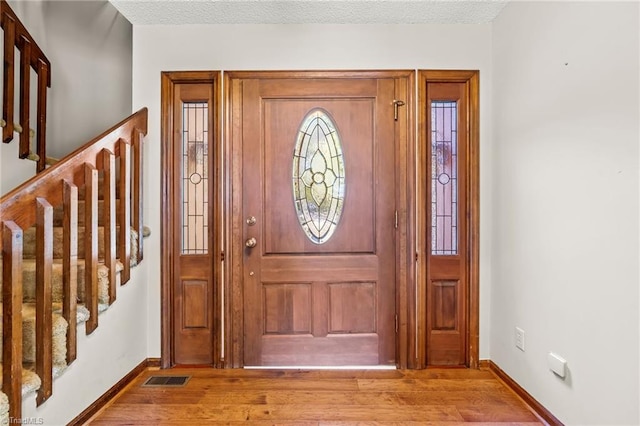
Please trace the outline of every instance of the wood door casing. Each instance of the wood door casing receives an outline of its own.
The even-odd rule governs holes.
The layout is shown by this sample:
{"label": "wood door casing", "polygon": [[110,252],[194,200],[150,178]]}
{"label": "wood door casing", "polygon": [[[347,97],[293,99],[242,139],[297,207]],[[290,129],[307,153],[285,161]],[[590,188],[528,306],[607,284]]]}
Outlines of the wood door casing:
{"label": "wood door casing", "polygon": [[[219,129],[218,121],[219,113],[217,104],[219,73],[211,72],[163,73],[163,114],[165,131],[163,137],[163,254],[163,324],[163,366],[180,365],[219,365],[219,345],[216,330],[219,308],[218,285],[220,250],[220,181],[218,164],[220,160]],[[186,136],[197,134],[197,140],[185,141]],[[189,113],[187,108],[193,108],[197,116]],[[189,224],[189,214],[194,216],[193,223]],[[191,227],[197,222],[197,230]]]}
{"label": "wood door casing", "polygon": [[[232,128],[238,137],[232,137],[236,152],[243,152],[234,175],[242,178],[233,181],[242,187],[233,190],[235,211],[241,215],[234,226],[237,247],[233,261],[240,280],[232,297],[241,296],[242,322],[236,321],[242,325],[242,342],[235,341],[242,350],[242,365],[396,365],[396,234],[395,221],[396,199],[396,128],[393,105],[396,89],[396,78],[338,78],[337,74],[331,78],[234,78],[230,77]],[[325,244],[317,245],[310,241],[301,229],[293,203],[292,180],[293,147],[303,118],[313,108],[320,108],[331,115],[340,133],[344,153],[346,185],[344,209],[335,234]],[[254,236],[258,242],[255,248],[242,248],[241,243]],[[252,215],[256,217],[256,225],[250,226],[244,220]]]}
{"label": "wood door casing", "polygon": [[[335,71],[295,72],[239,72],[225,73],[225,109],[226,143],[216,144],[217,157],[221,160],[215,176],[225,170],[226,180],[220,180],[216,189],[221,195],[215,222],[223,225],[214,241],[221,255],[223,246],[226,254],[224,277],[219,267],[213,271],[213,330],[223,338],[213,342],[214,366],[243,367],[244,323],[243,290],[237,283],[242,281],[242,263],[244,239],[237,239],[233,236],[245,233],[242,207],[242,129],[237,127],[243,108],[240,95],[243,89],[242,83],[231,85],[232,80],[255,76],[274,79],[289,77],[303,80],[310,78],[377,78],[383,76],[396,79],[395,99],[404,100],[408,106],[399,109],[399,119],[395,127],[396,151],[396,205],[398,212],[398,230],[396,234],[396,262],[398,330],[397,343],[397,365],[401,368],[423,368],[427,362],[427,281],[426,240],[424,236],[426,213],[424,206],[427,200],[424,174],[426,170],[426,122],[425,95],[427,82],[456,82],[465,84],[465,94],[469,99],[465,125],[469,138],[467,164],[468,170],[467,203],[468,231],[467,238],[467,312],[466,365],[473,368],[478,367],[479,307],[479,240],[478,103],[478,71],[381,71]],[[213,85],[217,94],[219,72],[198,71],[162,73],[162,224],[162,351],[162,367],[169,367],[175,364],[173,356],[174,340],[173,283],[173,232],[168,231],[174,214],[169,201],[174,197],[169,170],[174,166],[168,143],[175,135],[173,107],[174,86],[179,83],[207,83]],[[415,129],[413,123],[414,79],[418,76],[419,143],[414,146]],[[221,109],[216,107],[216,122],[220,121],[219,116]],[[439,289],[446,293],[448,283],[444,283]],[[229,237],[221,241],[223,229]],[[218,127],[215,137],[221,141]],[[213,104],[219,106],[217,95]],[[414,289],[414,273],[417,285]]]}

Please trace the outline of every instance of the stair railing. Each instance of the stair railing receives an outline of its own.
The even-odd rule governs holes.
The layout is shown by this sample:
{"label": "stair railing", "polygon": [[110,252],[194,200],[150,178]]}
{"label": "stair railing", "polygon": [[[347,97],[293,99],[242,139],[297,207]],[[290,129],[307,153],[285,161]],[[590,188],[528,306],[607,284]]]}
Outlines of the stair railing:
{"label": "stair railing", "polygon": [[[109,270],[109,302],[115,301],[116,256],[124,266],[119,283],[125,284],[130,278],[131,254],[130,228],[138,232],[138,242],[142,241],[142,186],[143,138],[147,131],[147,109],[143,108],[134,114],[32,178],[0,199],[0,228],[2,232],[0,243],[3,264],[2,315],[4,339],[3,352],[3,380],[2,391],[8,396],[10,405],[10,418],[20,419],[22,403],[21,391],[22,355],[22,267],[23,231],[36,224],[36,372],[42,382],[36,398],[38,406],[52,394],[52,295],[51,282],[53,250],[53,208],[62,205],[64,210],[63,233],[63,316],[69,325],[67,337],[67,363],[73,362],[76,355],[76,306],[78,246],[78,193],[84,189],[85,199],[84,219],[85,223],[84,249],[85,257],[85,304],[90,313],[90,318],[86,323],[86,333],[92,333],[98,325],[98,174],[103,173],[103,209],[105,252],[105,264]],[[137,258],[139,262],[142,258],[142,246],[140,243]],[[116,203],[116,183],[119,191],[119,203]],[[120,234],[116,240],[117,224]]]}
{"label": "stair railing", "polygon": [[[36,120],[36,136],[37,172],[42,172],[46,166],[46,138],[47,88],[51,86],[51,65],[48,59],[5,0],[0,0],[0,24],[4,31],[4,61],[3,84],[3,96],[2,100],[3,114],[0,124],[3,128],[2,133],[2,139],[4,143],[12,142],[14,135],[14,130],[20,134],[19,143],[19,158],[23,159],[29,157],[31,153],[30,144],[30,108],[31,96],[30,92],[31,68],[37,73]],[[15,47],[20,51],[19,106],[19,123],[15,123],[14,113],[15,93]]]}

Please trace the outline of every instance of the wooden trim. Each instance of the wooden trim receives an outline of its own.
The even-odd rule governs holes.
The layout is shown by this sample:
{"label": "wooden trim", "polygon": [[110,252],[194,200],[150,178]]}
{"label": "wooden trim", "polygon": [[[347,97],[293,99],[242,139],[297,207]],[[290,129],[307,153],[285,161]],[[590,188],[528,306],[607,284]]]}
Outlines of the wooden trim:
{"label": "wooden trim", "polygon": [[[63,316],[69,324],[77,323],[77,263],[78,257],[77,253],[78,249],[78,187],[66,181],[63,181],[63,206],[64,210],[63,235]],[[67,364],[71,364],[76,358],[77,354],[77,327],[69,326],[67,332],[67,353],[66,358]]]}
{"label": "wooden trim", "polygon": [[[173,293],[172,280],[174,268],[173,245],[172,237],[161,228],[160,237],[161,243],[161,368],[168,368],[172,366],[173,331],[174,323],[172,310]],[[161,170],[173,170],[173,157],[171,148],[172,144],[174,115],[173,109],[174,99],[174,84],[169,73],[162,73],[161,80]],[[161,222],[168,229],[172,229],[170,224],[172,213],[167,208],[174,198],[172,188],[172,176],[167,173],[161,173]]]}
{"label": "wooden trim", "polygon": [[241,80],[246,79],[312,79],[325,78],[334,79],[338,78],[353,79],[362,78],[360,79],[383,78],[403,78],[415,72],[412,70],[311,70],[289,71],[277,70],[275,71],[225,71],[225,76],[231,79]]}
{"label": "wooden trim", "polygon": [[53,207],[43,198],[36,198],[37,219],[36,228],[36,348],[35,369],[36,373],[41,379],[41,385],[37,392],[36,401],[38,407],[52,395],[53,380],[52,375],[52,353],[53,349],[52,340],[52,276],[53,254]]}
{"label": "wooden trim", "polygon": [[398,149],[396,155],[396,184],[398,189],[396,196],[396,208],[398,212],[398,228],[396,254],[396,293],[397,301],[396,312],[398,316],[398,327],[396,339],[397,353],[396,361],[399,368],[415,368],[415,275],[415,263],[414,259],[415,247],[415,224],[414,220],[415,200],[415,107],[415,71],[394,71],[389,73],[394,75],[396,82],[395,99],[404,101],[404,106],[400,108],[395,130],[395,139]]}
{"label": "wooden trim", "polygon": [[215,162],[212,170],[214,174],[214,187],[212,191],[216,207],[210,220],[212,229],[217,230],[213,232],[214,242],[210,245],[214,251],[212,272],[214,299],[212,324],[214,335],[213,348],[215,352],[213,358],[215,368],[222,368],[224,364],[224,344],[222,336],[222,325],[224,321],[222,314],[224,306],[223,274],[224,250],[224,240],[225,236],[223,222],[224,218],[223,189],[224,159],[223,155],[222,122],[222,72],[216,72],[212,83],[213,87],[213,98],[211,102],[214,110],[210,113],[215,127],[213,137]]}
{"label": "wooden trim", "polygon": [[19,105],[20,124],[23,130],[19,139],[19,158],[23,159],[28,157],[30,152],[30,94],[31,68],[30,64],[31,54],[31,44],[27,37],[21,36],[19,44],[22,45],[20,61],[20,107]]}
{"label": "wooden trim", "polygon": [[2,239],[4,243],[2,250],[3,274],[2,298],[3,306],[2,318],[3,338],[2,371],[3,379],[2,390],[8,397],[10,418],[20,419],[22,410],[22,367],[23,353],[22,318],[23,280],[22,276],[23,262],[23,230],[11,221],[4,221],[2,227]]}
{"label": "wooden trim", "polygon": [[[178,72],[163,72],[161,76],[161,136],[162,144],[161,161],[163,173],[161,173],[161,206],[162,216],[161,243],[161,354],[160,363],[162,368],[172,367],[175,363],[173,353],[174,340],[173,335],[174,321],[173,303],[174,297],[173,290],[174,264],[178,255],[175,251],[174,229],[175,225],[173,202],[175,196],[171,171],[175,168],[173,153],[175,89],[177,84],[211,84],[213,95],[211,113],[215,128],[213,133],[214,157],[216,162],[211,169],[214,184],[213,199],[222,201],[222,154],[220,89],[221,71],[180,71]],[[214,263],[212,280],[215,300],[213,317],[214,343],[213,366],[221,367],[223,362],[222,349],[222,340],[218,333],[221,323],[222,298],[221,271],[220,265]],[[215,233],[210,245],[213,259],[218,259],[223,249],[219,234]],[[215,203],[214,211],[210,218],[210,224],[218,228],[223,217],[221,203]]]}
{"label": "wooden trim", "polygon": [[416,231],[414,235],[416,242],[416,310],[415,314],[416,322],[416,368],[426,368],[426,342],[427,328],[426,313],[427,275],[426,242],[423,238],[419,238],[419,233],[427,228],[426,216],[420,206],[426,202],[427,184],[427,174],[428,167],[425,136],[428,118],[424,98],[426,91],[426,80],[423,74],[418,74],[418,139],[415,162],[417,167],[416,176],[416,205]]}
{"label": "wooden trim", "polygon": [[143,135],[138,129],[134,129],[132,139],[133,153],[135,164],[133,168],[132,201],[135,210],[132,216],[132,226],[136,231],[138,235],[137,244],[137,263],[139,264],[143,259],[143,227],[144,223],[143,216],[143,184],[144,152]]}
{"label": "wooden trim", "polygon": [[419,70],[419,76],[431,82],[460,82],[465,83],[471,80],[475,76],[479,75],[479,71],[475,70]]}
{"label": "wooden trim", "polygon": [[148,358],[142,361],[127,374],[108,390],[97,399],[93,403],[67,424],[67,426],[80,426],[88,423],[95,415],[108,406],[110,402],[114,400],[116,396],[132,383],[133,381],[149,367],[155,367],[158,360],[157,358]]}
{"label": "wooden trim", "polygon": [[242,114],[242,104],[232,100],[242,98],[243,83],[233,73],[225,72],[224,79],[226,112],[225,121],[225,148],[224,152],[225,162],[224,203],[226,207],[225,234],[225,280],[224,284],[225,292],[225,349],[225,360],[224,364],[226,368],[240,368],[242,364],[242,340],[244,325],[244,316],[242,300],[243,296],[241,286],[233,285],[235,272],[238,267],[235,263],[240,261],[242,255],[234,244],[232,236],[241,232],[237,219],[241,214],[241,199],[238,193],[240,189],[236,188],[242,173],[242,145],[239,141],[241,130],[234,125]]}
{"label": "wooden trim", "polygon": [[563,426],[563,423],[558,419],[547,409],[532,396],[495,363],[490,360],[483,360],[480,364],[486,368],[488,364],[488,369],[501,381],[519,397],[531,410],[535,414],[548,424],[552,426]]}
{"label": "wooden trim", "polygon": [[[47,83],[50,79],[49,74],[50,69],[44,61],[40,60],[38,64],[37,73],[37,104],[36,108],[37,112],[36,139],[37,139],[36,148],[39,159],[37,163],[37,168],[38,174],[46,169],[46,133],[47,111]],[[23,129],[23,132],[29,132],[29,129]]]}
{"label": "wooden trim", "polygon": [[[478,369],[479,345],[479,233],[480,229],[479,214],[480,197],[479,186],[479,72],[474,70],[418,70],[418,100],[419,104],[418,119],[418,127],[419,131],[416,163],[418,168],[417,179],[417,206],[425,206],[425,198],[428,193],[425,172],[429,170],[426,152],[427,140],[426,130],[428,117],[424,95],[426,91],[427,83],[444,82],[465,83],[468,101],[467,118],[467,134],[468,138],[466,195],[467,205],[467,268],[466,272],[467,282],[467,309],[466,316],[467,326],[466,365],[471,368]],[[418,234],[429,228],[422,208],[418,207],[418,217],[415,222],[417,229],[416,253],[418,258],[416,269],[417,343],[418,360],[415,368],[426,368],[427,325],[426,320],[426,298],[427,258],[428,248],[424,239],[418,238]]]}
{"label": "wooden trim", "polygon": [[160,368],[161,366],[161,358],[147,358],[147,368]]}
{"label": "wooden trim", "polygon": [[98,213],[97,209],[98,203],[98,171],[91,163],[85,163],[85,191],[84,232],[85,282],[85,305],[90,313],[90,318],[85,322],[86,333],[90,335],[98,326],[98,281],[97,277],[98,259]]}
{"label": "wooden trim", "polygon": [[109,150],[105,148],[102,152],[103,186],[103,205],[104,239],[104,259],[105,265],[108,269],[109,285],[108,283],[109,304],[111,304],[117,299],[116,291],[117,287],[116,282],[116,234],[117,230],[116,225],[116,170],[115,155]]}
{"label": "wooden trim", "polygon": [[479,91],[479,72],[473,72],[468,81],[469,110],[469,138],[470,150],[468,158],[468,187],[469,217],[468,248],[469,252],[467,277],[469,282],[468,295],[468,322],[467,332],[468,336],[468,367],[473,368],[478,368],[480,326],[479,322],[480,306],[480,203],[480,172]]}
{"label": "wooden trim", "polygon": [[3,13],[1,18],[4,31],[4,63],[3,86],[3,117],[5,124],[2,132],[3,134],[2,138],[4,143],[9,143],[13,139],[14,125],[14,113],[15,79],[14,75],[15,47],[15,32],[16,22],[14,18],[8,14]]}
{"label": "wooden trim", "polygon": [[119,192],[120,199],[118,217],[119,215],[119,234],[120,232],[118,256],[123,266],[120,276],[120,284],[124,285],[130,280],[131,258],[131,182],[132,171],[131,168],[131,144],[126,141],[121,139],[118,144],[120,153],[120,169]]}

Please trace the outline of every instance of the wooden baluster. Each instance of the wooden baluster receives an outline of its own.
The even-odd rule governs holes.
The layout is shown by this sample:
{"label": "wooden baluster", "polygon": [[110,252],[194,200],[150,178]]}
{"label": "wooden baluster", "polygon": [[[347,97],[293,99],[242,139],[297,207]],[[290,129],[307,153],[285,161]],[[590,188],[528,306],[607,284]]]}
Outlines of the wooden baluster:
{"label": "wooden baluster", "polygon": [[43,198],[36,198],[36,368],[36,374],[41,378],[41,385],[38,391],[36,399],[38,407],[52,395],[52,276],[53,254],[53,207]]}
{"label": "wooden baluster", "polygon": [[20,70],[20,124],[23,130],[20,135],[19,150],[19,158],[25,158],[29,156],[30,152],[30,86],[31,68],[30,64],[31,56],[31,44],[27,37],[22,36],[20,42],[21,51]]}
{"label": "wooden baluster", "polygon": [[63,232],[63,316],[69,325],[67,336],[67,354],[66,359],[68,365],[76,359],[77,351],[77,291],[78,229],[78,188],[73,184],[63,180],[63,203],[64,207]]}
{"label": "wooden baluster", "polygon": [[98,172],[96,168],[89,163],[85,163],[85,209],[84,218],[85,232],[84,236],[85,272],[85,304],[90,313],[90,317],[86,324],[86,333],[90,334],[98,327],[98,281],[97,277],[98,255],[98,216],[97,212],[98,206]]}
{"label": "wooden baluster", "polygon": [[1,18],[3,22],[4,34],[4,63],[3,86],[4,93],[3,100],[3,118],[6,123],[3,129],[3,143],[9,143],[13,139],[14,127],[14,107],[15,83],[14,79],[15,43],[15,30],[16,24],[14,19],[8,13],[3,13]]}
{"label": "wooden baluster", "polygon": [[[39,159],[37,165],[37,171],[40,172],[46,169],[46,122],[47,100],[47,86],[49,75],[49,68],[46,62],[41,59],[38,62],[38,68],[37,73],[38,77],[37,86],[38,86],[37,93],[37,152]],[[29,128],[23,130],[23,131],[29,133]]]}
{"label": "wooden baluster", "polygon": [[130,278],[130,269],[131,265],[130,258],[131,244],[130,237],[131,215],[131,148],[130,144],[123,140],[119,140],[120,168],[119,215],[120,234],[119,249],[118,253],[120,261],[124,267],[121,273],[121,285],[126,284]]}
{"label": "wooden baluster", "polygon": [[135,161],[133,169],[133,200],[132,204],[133,212],[132,217],[133,227],[138,234],[138,239],[137,262],[140,263],[143,258],[143,134],[138,129],[134,129],[132,140],[133,140],[134,159]]}
{"label": "wooden baluster", "polygon": [[3,353],[2,357],[3,363],[3,383],[2,390],[9,398],[9,417],[15,419],[21,419],[22,397],[22,303],[23,293],[22,274],[23,233],[21,228],[11,221],[4,221],[2,230],[3,246],[2,251],[3,273],[2,299],[3,305],[2,323],[3,331]]}
{"label": "wooden baluster", "polygon": [[102,167],[104,171],[103,196],[104,209],[103,213],[104,229],[104,246],[105,264],[108,269],[109,287],[109,304],[113,303],[116,299],[116,216],[115,212],[116,204],[116,181],[115,176],[116,172],[115,161],[115,155],[107,149],[103,149],[102,154]]}

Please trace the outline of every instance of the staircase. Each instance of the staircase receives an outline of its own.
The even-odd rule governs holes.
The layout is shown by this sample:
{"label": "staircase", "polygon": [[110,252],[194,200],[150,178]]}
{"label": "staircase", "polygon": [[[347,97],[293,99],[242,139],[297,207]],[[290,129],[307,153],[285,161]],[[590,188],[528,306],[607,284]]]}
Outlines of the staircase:
{"label": "staircase", "polygon": [[[47,168],[44,132],[46,115],[39,106],[36,129],[38,174],[0,199],[0,266],[2,337],[0,425],[22,418],[22,398],[36,391],[37,406],[52,396],[53,382],[77,356],[77,328],[82,325],[88,335],[98,328],[100,313],[116,300],[118,286],[126,284],[130,278],[130,270],[143,258],[142,184],[143,138],[147,131],[147,109],[140,110],[51,166]],[[50,65],[31,37],[4,0],[0,0],[0,18],[4,32],[3,121],[3,142],[11,143],[15,129],[21,130],[19,157],[26,158],[31,154],[29,132],[29,65],[38,71],[38,104],[46,105],[46,89],[50,82]],[[13,63],[16,49],[20,51],[20,124],[13,124],[14,82]]]}

